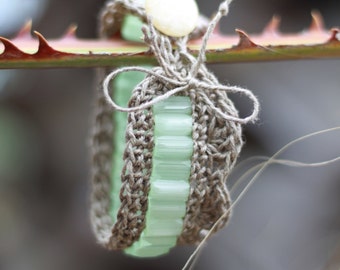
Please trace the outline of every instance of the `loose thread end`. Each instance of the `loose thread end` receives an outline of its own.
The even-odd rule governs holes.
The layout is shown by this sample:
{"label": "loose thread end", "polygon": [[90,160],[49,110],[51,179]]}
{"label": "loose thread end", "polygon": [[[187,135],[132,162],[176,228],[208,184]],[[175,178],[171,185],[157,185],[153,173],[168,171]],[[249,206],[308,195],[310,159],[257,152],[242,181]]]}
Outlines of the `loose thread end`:
{"label": "loose thread end", "polygon": [[222,16],[227,16],[227,15],[229,12],[229,3],[230,2],[226,1],[222,3],[221,3],[219,7],[219,12],[220,12]]}

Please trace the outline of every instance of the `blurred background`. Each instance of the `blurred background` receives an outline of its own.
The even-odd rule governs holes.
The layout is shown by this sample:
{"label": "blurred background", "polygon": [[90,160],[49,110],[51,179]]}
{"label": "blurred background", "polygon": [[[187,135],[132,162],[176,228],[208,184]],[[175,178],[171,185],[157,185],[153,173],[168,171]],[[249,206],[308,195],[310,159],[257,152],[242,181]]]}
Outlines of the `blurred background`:
{"label": "blurred background", "polygon": [[[88,146],[94,88],[94,71],[90,69],[52,69],[48,70],[0,70],[0,270],[115,269],[181,269],[194,247],[182,247],[174,249],[169,255],[156,259],[140,260],[127,257],[119,252],[108,252],[96,244],[89,223],[89,151]],[[269,168],[258,180],[235,208],[229,226],[210,239],[194,269],[229,270],[287,270],[340,269],[340,163],[317,168],[290,168],[276,165]],[[305,61],[217,65],[210,66],[222,82],[251,88],[259,98],[262,105],[260,122],[245,127],[246,144],[239,160],[256,155],[271,155],[285,144],[301,135],[340,125],[340,60]],[[0,0],[0,35],[7,37],[15,36],[21,25],[29,18],[33,18],[33,28],[51,39],[60,36],[71,23],[78,23],[78,35],[83,38],[96,38],[97,15],[104,1],[28,0]],[[235,0],[232,5],[230,15],[221,22],[223,32],[231,34],[237,27],[252,33],[259,33],[275,13],[282,16],[282,32],[297,32],[308,28],[311,19],[310,10],[317,9],[324,15],[326,27],[340,26],[340,1],[302,0],[256,0]],[[283,158],[308,162],[317,162],[340,156],[339,131],[311,139],[293,147]],[[219,0],[200,0],[199,5],[203,14],[209,16],[215,11]],[[249,104],[235,98],[236,103],[241,112],[247,113]],[[241,167],[229,181],[234,182],[248,167]]]}

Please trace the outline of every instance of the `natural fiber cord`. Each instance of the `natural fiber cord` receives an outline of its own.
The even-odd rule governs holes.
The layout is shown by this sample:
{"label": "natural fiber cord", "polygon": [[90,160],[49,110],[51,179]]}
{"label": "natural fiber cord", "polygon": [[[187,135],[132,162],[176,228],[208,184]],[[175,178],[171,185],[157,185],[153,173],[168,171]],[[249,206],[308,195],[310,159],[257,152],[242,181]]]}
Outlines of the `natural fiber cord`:
{"label": "natural fiber cord", "polygon": [[[93,228],[99,243],[110,249],[123,249],[129,246],[139,238],[141,232],[144,228],[145,216],[147,208],[147,195],[150,187],[149,180],[151,173],[151,165],[153,145],[153,125],[152,110],[145,110],[141,112],[133,113],[128,113],[128,123],[126,133],[126,138],[127,142],[125,147],[122,180],[122,184],[120,190],[120,206],[117,212],[117,218],[114,223],[110,215],[111,201],[111,182],[112,160],[113,149],[112,142],[113,138],[112,111],[105,103],[102,98],[101,91],[98,91],[96,109],[95,124],[92,147],[93,151],[93,184],[91,208],[91,217]],[[154,96],[144,87],[134,92],[130,101],[130,105],[137,105],[141,102],[149,101]]]}

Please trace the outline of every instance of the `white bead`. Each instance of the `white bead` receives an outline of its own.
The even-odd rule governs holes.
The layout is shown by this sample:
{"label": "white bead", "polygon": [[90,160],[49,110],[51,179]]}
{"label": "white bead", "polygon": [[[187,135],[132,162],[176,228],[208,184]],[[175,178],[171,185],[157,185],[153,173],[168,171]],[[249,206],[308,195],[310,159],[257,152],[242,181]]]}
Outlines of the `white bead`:
{"label": "white bead", "polygon": [[147,15],[151,17],[154,27],[161,32],[169,36],[176,37],[181,37],[187,35],[194,30],[197,24],[199,13],[197,5],[195,0],[145,0],[145,8]]}

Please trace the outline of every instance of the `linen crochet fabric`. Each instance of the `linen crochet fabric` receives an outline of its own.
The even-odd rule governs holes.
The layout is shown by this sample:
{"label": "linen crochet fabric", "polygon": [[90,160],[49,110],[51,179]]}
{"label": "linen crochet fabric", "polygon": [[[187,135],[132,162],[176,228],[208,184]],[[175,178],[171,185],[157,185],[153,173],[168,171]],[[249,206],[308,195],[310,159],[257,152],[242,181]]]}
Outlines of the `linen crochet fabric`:
{"label": "linen crochet fabric", "polygon": [[[178,244],[197,244],[219,219],[215,232],[223,227],[228,220],[229,214],[219,220],[230,208],[230,198],[226,184],[226,180],[235,163],[243,145],[241,125],[242,122],[231,100],[227,97],[227,92],[242,93],[244,89],[221,86],[215,76],[201,63],[192,71],[197,61],[186,49],[186,43],[189,37],[175,39],[162,35],[149,23],[149,28],[143,28],[145,40],[159,62],[160,66],[148,71],[141,68],[123,68],[112,74],[108,81],[121,72],[132,70],[138,70],[149,74],[133,91],[128,107],[136,109],[128,111],[128,124],[126,132],[126,143],[124,157],[124,167],[121,175],[122,185],[120,193],[121,205],[114,225],[109,214],[112,164],[113,140],[112,101],[109,93],[104,94],[101,85],[109,70],[104,69],[100,70],[98,76],[100,78],[96,96],[94,128],[92,140],[92,183],[91,220],[98,242],[109,249],[123,249],[132,245],[139,237],[145,226],[145,216],[147,209],[147,198],[150,186],[149,181],[151,172],[153,143],[153,120],[152,109],[144,104],[156,102],[155,97],[166,95],[178,88],[177,94],[190,97],[192,106],[194,151],[191,162],[190,189],[183,229],[178,239]],[[144,10],[133,1],[126,0],[108,1],[101,15],[100,22],[100,32],[102,37],[109,37],[118,31],[124,14],[134,14],[147,21]],[[248,121],[253,121],[258,112],[256,97],[246,92],[254,102],[254,114]]]}

